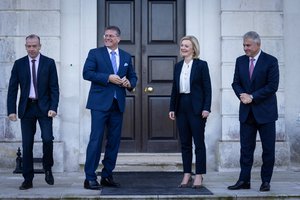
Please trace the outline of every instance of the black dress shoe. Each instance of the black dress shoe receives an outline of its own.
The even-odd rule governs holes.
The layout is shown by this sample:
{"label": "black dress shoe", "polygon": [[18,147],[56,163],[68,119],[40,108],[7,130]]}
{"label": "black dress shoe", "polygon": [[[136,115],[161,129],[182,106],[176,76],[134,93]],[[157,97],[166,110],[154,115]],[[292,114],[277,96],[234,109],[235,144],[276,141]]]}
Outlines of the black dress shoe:
{"label": "black dress shoe", "polygon": [[261,184],[260,189],[261,192],[270,191],[270,184],[267,182],[265,182]]}
{"label": "black dress shoe", "polygon": [[20,187],[18,188],[21,190],[25,190],[29,189],[33,187],[32,182],[33,181],[24,181]]}
{"label": "black dress shoe", "polygon": [[228,187],[229,190],[233,190],[246,189],[250,189],[250,182],[238,181],[235,185],[229,186]]}
{"label": "black dress shoe", "polygon": [[45,181],[50,185],[54,185],[54,178],[51,170],[46,170],[45,173]]}
{"label": "black dress shoe", "polygon": [[112,177],[107,177],[105,178],[101,178],[101,184],[102,186],[113,187],[120,187],[120,184],[114,181]]}
{"label": "black dress shoe", "polygon": [[97,180],[90,181],[86,180],[84,182],[84,187],[85,189],[96,190],[100,190],[102,187],[101,186],[97,181]]}

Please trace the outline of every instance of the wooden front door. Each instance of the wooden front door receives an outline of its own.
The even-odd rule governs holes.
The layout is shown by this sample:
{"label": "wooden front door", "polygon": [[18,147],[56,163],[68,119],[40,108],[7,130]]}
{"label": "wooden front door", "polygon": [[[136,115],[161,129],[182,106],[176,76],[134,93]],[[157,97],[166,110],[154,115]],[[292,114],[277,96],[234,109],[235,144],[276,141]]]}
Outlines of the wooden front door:
{"label": "wooden front door", "polygon": [[121,28],[121,37],[120,48],[124,49],[132,55],[134,64],[138,77],[138,83],[134,92],[127,92],[126,109],[124,116],[121,146],[120,147],[120,152],[179,152],[179,146],[178,135],[175,122],[171,121],[168,117],[170,96],[174,64],[180,60],[179,51],[179,40],[185,33],[185,0],[124,0],[120,1],[112,0],[98,0],[98,46],[103,46],[103,41],[102,36],[104,32],[104,28],[109,25],[115,25]]}

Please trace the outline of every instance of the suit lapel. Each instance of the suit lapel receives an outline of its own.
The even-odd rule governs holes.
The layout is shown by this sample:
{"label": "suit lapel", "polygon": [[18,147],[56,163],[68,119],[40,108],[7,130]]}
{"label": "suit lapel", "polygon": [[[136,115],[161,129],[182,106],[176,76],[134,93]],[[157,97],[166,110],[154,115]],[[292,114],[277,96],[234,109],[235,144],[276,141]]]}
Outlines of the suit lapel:
{"label": "suit lapel", "polygon": [[251,82],[256,78],[257,74],[260,70],[259,69],[262,65],[263,67],[263,63],[264,59],[261,58],[265,55],[264,54],[261,50],[261,53],[258,58],[255,65],[252,76]]}
{"label": "suit lapel", "polygon": [[28,56],[26,56],[25,58],[24,56],[24,61],[25,69],[24,67],[25,71],[25,74],[27,74],[26,78],[27,77],[26,83],[30,85],[29,86],[30,89],[31,77],[30,65],[29,62],[30,62]]}
{"label": "suit lapel", "polygon": [[41,75],[43,68],[42,66],[44,66],[44,56],[40,54],[40,58],[38,67],[37,76],[37,86],[40,84],[38,84],[40,81]]}
{"label": "suit lapel", "polygon": [[191,65],[192,69],[191,67],[190,81],[190,88],[192,85],[192,81],[194,78],[194,76],[198,67],[198,61],[199,60],[195,59],[193,61],[192,67]]}
{"label": "suit lapel", "polygon": [[179,93],[180,83],[180,75],[182,70],[183,64],[183,60],[181,61],[176,65],[179,67],[175,68],[176,72],[176,77],[175,75],[178,91]]}
{"label": "suit lapel", "polygon": [[118,75],[121,70],[122,70],[122,66],[124,66],[125,62],[124,64],[125,61],[123,52],[119,49],[119,60],[118,73]]}
{"label": "suit lapel", "polygon": [[110,57],[109,53],[107,49],[107,47],[103,47],[101,48],[100,49],[100,55],[103,55],[105,61],[107,65],[106,66],[108,67],[112,74],[114,74],[114,72]]}
{"label": "suit lapel", "polygon": [[240,66],[241,74],[245,77],[245,81],[246,79],[248,84],[249,86],[251,83],[251,82],[249,74],[249,57],[245,55],[244,58],[243,60],[242,58],[241,68]]}

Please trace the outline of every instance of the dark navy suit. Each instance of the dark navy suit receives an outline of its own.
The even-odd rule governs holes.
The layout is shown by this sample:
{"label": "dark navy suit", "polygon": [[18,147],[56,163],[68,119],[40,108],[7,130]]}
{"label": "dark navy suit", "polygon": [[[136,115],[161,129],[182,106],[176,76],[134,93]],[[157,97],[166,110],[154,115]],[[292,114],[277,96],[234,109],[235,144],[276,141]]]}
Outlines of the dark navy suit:
{"label": "dark navy suit", "polygon": [[170,111],[175,111],[176,120],[180,138],[184,173],[191,173],[192,161],[192,139],[194,139],[196,160],[196,174],[206,174],[206,150],[204,138],[204,134],[206,121],[206,118],[202,118],[202,111],[206,110],[206,111],[210,112],[211,106],[211,82],[207,62],[199,59],[194,59],[193,62],[190,77],[190,94],[180,94],[180,76],[183,64],[183,60],[176,64],[174,70],[173,84],[170,103]]}
{"label": "dark navy suit", "polygon": [[262,156],[263,164],[261,170],[261,176],[262,182],[270,182],[272,176],[275,159],[275,139],[276,137],[275,122],[278,118],[276,93],[279,83],[279,71],[278,62],[276,58],[262,51],[261,52],[255,66],[251,80],[249,76],[249,57],[245,55],[238,57],[236,61],[234,77],[232,87],[237,97],[239,98],[241,93],[252,94],[253,98],[252,103],[246,104],[240,103],[239,113],[240,127],[241,156],[240,159],[241,171],[239,180],[247,182],[250,182],[251,176],[251,170],[253,162],[253,155],[255,148],[257,131],[259,131],[262,144],[263,152]]}
{"label": "dark navy suit", "polygon": [[[102,142],[105,128],[107,128],[107,138],[104,159],[101,161],[104,167],[101,174],[102,178],[110,177],[115,166],[120,142],[123,116],[123,113],[125,109],[125,104],[126,92],[125,88],[109,82],[109,75],[114,73],[107,47],[102,47],[90,50],[83,69],[83,78],[86,80],[91,81],[91,84],[86,108],[91,109],[91,121],[92,121],[90,138],[87,149],[85,168],[86,179],[90,181],[98,179],[95,172],[99,164],[100,159]],[[136,86],[137,78],[136,74],[132,65],[131,55],[119,48],[120,63],[117,75],[121,78],[125,77],[130,81],[132,90]],[[117,98],[114,98],[115,93]]]}
{"label": "dark navy suit", "polygon": [[34,140],[34,136],[36,131],[36,123],[38,120],[41,130],[41,135],[43,143],[43,165],[45,170],[50,170],[53,165],[53,145],[52,118],[48,116],[48,111],[51,110],[57,112],[59,97],[59,89],[57,72],[55,62],[54,60],[40,54],[40,57],[37,75],[37,82],[38,100],[34,102],[30,102],[29,98],[31,78],[29,60],[28,56],[16,60],[12,69],[9,84],[7,99],[7,114],[16,113],[16,105],[18,89],[20,86],[20,95],[18,109],[18,115],[21,120],[22,141],[23,155],[23,175],[26,181],[32,181],[34,175],[33,172],[33,157],[32,152]]}

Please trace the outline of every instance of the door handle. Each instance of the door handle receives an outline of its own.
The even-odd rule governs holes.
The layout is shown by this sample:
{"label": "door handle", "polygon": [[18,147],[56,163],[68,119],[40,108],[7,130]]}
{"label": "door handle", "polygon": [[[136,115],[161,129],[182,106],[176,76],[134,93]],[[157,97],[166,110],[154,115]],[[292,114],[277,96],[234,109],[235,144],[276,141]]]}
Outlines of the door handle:
{"label": "door handle", "polygon": [[144,92],[147,93],[152,93],[154,91],[153,87],[145,87]]}

